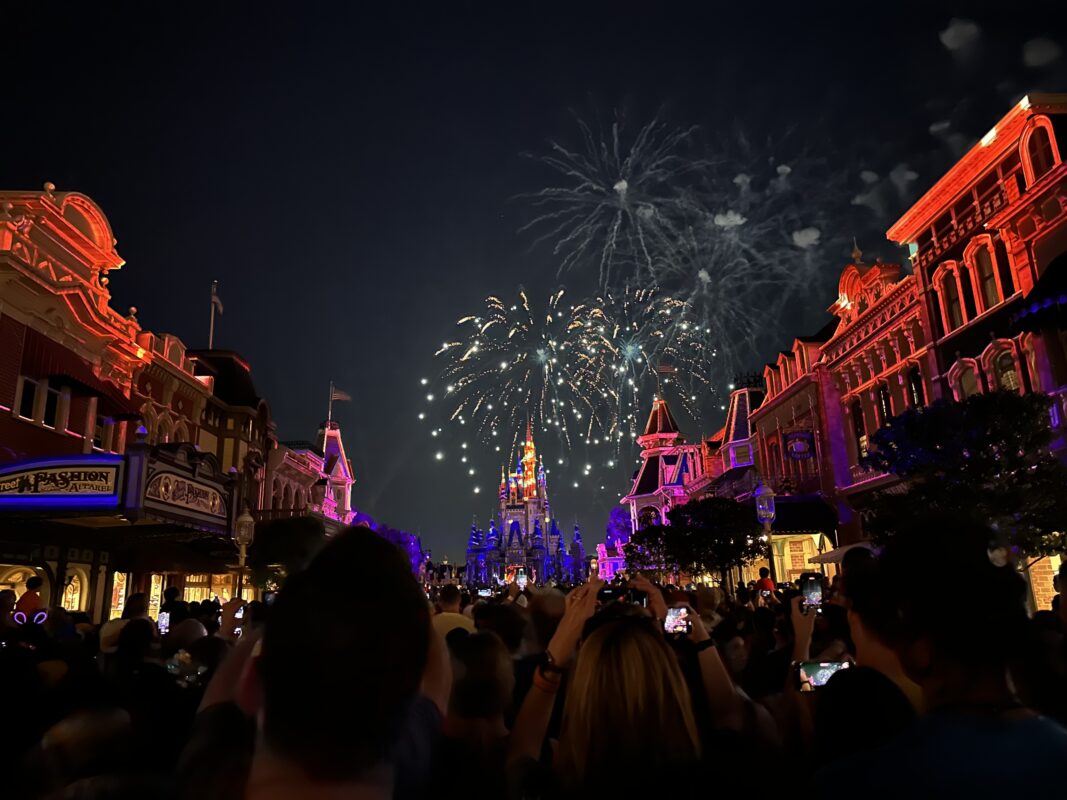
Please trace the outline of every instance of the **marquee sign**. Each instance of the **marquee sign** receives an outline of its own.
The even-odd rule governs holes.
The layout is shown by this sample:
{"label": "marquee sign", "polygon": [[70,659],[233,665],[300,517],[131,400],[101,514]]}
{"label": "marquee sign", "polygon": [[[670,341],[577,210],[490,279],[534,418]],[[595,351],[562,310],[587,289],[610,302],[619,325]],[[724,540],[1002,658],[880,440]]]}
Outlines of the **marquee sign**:
{"label": "marquee sign", "polygon": [[19,463],[0,467],[0,507],[115,507],[119,505],[124,473],[124,462],[121,457],[74,456]]}
{"label": "marquee sign", "polygon": [[227,517],[226,503],[221,493],[212,486],[183,477],[173,473],[165,472],[157,474],[151,478],[146,490],[146,505],[150,500],[159,505],[169,506],[172,510],[179,509],[207,515],[225,523]]}
{"label": "marquee sign", "polygon": [[788,457],[794,460],[806,460],[814,457],[814,434],[810,431],[795,431],[784,434],[785,449]]}

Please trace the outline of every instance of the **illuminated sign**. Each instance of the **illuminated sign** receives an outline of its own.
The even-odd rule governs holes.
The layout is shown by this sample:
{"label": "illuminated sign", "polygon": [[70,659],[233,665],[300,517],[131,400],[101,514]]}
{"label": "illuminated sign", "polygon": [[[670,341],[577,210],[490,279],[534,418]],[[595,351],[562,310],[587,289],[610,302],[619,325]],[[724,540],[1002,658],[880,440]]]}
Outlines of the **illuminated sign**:
{"label": "illuminated sign", "polygon": [[0,468],[0,507],[16,507],[37,506],[43,508],[61,506],[90,507],[113,507],[118,505],[121,492],[124,464],[121,457],[108,458],[93,456],[82,457],[56,458],[32,462],[24,462]]}
{"label": "illuminated sign", "polygon": [[201,513],[224,520],[227,516],[226,504],[222,495],[218,490],[208,485],[188,479],[172,473],[160,473],[151,478],[146,491],[146,501],[154,501],[158,504]]}
{"label": "illuminated sign", "polygon": [[812,431],[794,431],[784,435],[786,449],[788,457],[794,460],[806,460],[814,457],[814,437]]}

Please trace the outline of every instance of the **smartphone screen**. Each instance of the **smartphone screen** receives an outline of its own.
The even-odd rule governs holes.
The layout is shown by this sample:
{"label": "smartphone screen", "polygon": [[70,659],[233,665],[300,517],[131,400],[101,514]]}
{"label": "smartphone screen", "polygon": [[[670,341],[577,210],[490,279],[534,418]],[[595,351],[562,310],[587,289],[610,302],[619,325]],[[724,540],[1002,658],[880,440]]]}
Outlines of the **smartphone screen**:
{"label": "smartphone screen", "polygon": [[667,634],[687,634],[691,632],[692,628],[692,622],[689,616],[689,610],[685,608],[669,608],[667,611],[667,616],[664,622],[664,629]]}
{"label": "smartphone screen", "polygon": [[239,620],[244,618],[245,610],[244,605],[235,612],[234,617],[235,619]]}
{"label": "smartphone screen", "polygon": [[825,685],[834,674],[841,670],[851,668],[851,662],[843,661],[836,662],[800,662],[795,665],[797,684],[798,689],[803,692],[809,692]]}
{"label": "smartphone screen", "polygon": [[625,591],[616,585],[605,585],[598,591],[597,600],[603,605],[617,600]]}
{"label": "smartphone screen", "polygon": [[770,590],[765,589],[760,591],[760,593],[761,597],[766,598],[770,597],[772,593]]}
{"label": "smartphone screen", "polygon": [[276,592],[264,592],[263,597],[264,603],[269,606],[273,604],[277,594]]}
{"label": "smartphone screen", "polygon": [[492,597],[492,590],[488,588],[478,589],[478,597]]}
{"label": "smartphone screen", "polygon": [[817,612],[821,606],[823,601],[822,584],[822,575],[814,574],[803,575],[801,582],[801,591],[804,599],[803,604],[807,610],[814,608]]}
{"label": "smartphone screen", "polygon": [[627,602],[647,608],[648,604],[648,596],[646,592],[631,588],[627,590],[626,595]]}
{"label": "smartphone screen", "polygon": [[159,612],[157,623],[157,627],[160,634],[164,635],[168,633],[170,624],[170,612]]}

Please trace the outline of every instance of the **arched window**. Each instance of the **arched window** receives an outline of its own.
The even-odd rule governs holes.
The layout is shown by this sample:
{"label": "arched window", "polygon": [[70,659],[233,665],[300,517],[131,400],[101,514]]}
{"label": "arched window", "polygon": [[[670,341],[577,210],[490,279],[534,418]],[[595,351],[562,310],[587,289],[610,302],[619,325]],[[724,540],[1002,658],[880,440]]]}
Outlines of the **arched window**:
{"label": "arched window", "polygon": [[282,509],[292,509],[292,491],[290,486],[286,484],[283,490],[283,494]]}
{"label": "arched window", "polygon": [[956,276],[951,273],[946,273],[941,284],[942,290],[941,294],[943,307],[947,327],[946,334],[963,325],[964,320]]}
{"label": "arched window", "polygon": [[867,455],[868,451],[868,440],[861,401],[857,399],[852,403],[850,411],[851,415],[857,453],[857,456],[861,458]]}
{"label": "arched window", "polygon": [[957,381],[958,396],[961,401],[980,392],[980,390],[977,373],[973,366],[968,364],[961,368]]}
{"label": "arched window", "polygon": [[163,444],[169,442],[169,427],[166,418],[161,418],[158,423],[156,434],[156,444]]}
{"label": "arched window", "polygon": [[919,408],[925,404],[925,392],[923,386],[921,371],[918,366],[914,366],[909,371],[907,375],[907,384],[910,401],[913,407]]}
{"label": "arched window", "polygon": [[80,611],[83,588],[82,584],[82,580],[79,574],[75,572],[70,581],[65,588],[62,607],[66,610],[71,611]]}
{"label": "arched window", "polygon": [[984,311],[992,308],[999,303],[1000,299],[998,290],[996,273],[992,255],[988,247],[980,247],[975,253],[975,265],[978,288]]}
{"label": "arched window", "polygon": [[1000,389],[1007,391],[1017,392],[1020,386],[1019,377],[1015,364],[1015,359],[1011,352],[1005,351],[996,357],[994,364],[994,368],[997,384]]}
{"label": "arched window", "polygon": [[1027,152],[1033,173],[1035,182],[1054,167],[1054,160],[1051,139],[1047,128],[1042,126],[1034,129],[1027,142]]}
{"label": "arched window", "polygon": [[880,420],[883,425],[893,416],[891,399],[889,389],[887,384],[882,383],[878,386],[877,393],[877,397]]}

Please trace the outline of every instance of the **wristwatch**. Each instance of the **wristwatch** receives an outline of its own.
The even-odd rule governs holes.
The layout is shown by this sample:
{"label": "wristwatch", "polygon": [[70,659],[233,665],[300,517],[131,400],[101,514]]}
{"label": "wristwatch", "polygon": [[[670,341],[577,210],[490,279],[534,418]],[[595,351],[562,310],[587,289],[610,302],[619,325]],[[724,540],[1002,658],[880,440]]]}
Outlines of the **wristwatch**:
{"label": "wristwatch", "polygon": [[550,652],[547,649],[542,655],[539,664],[539,669],[543,675],[548,676],[553,674],[558,675],[563,673],[564,668],[557,664]]}
{"label": "wristwatch", "polygon": [[694,645],[694,650],[698,653],[703,651],[714,647],[716,643],[714,639],[710,638],[705,640]]}

